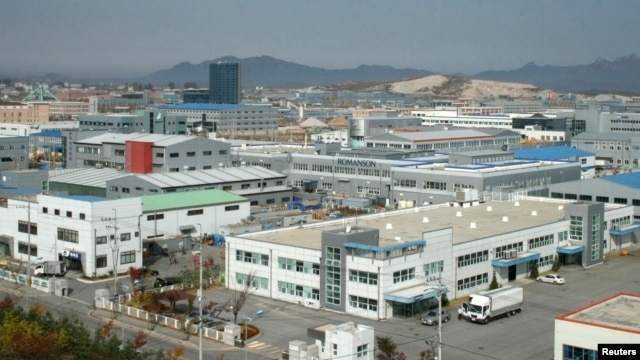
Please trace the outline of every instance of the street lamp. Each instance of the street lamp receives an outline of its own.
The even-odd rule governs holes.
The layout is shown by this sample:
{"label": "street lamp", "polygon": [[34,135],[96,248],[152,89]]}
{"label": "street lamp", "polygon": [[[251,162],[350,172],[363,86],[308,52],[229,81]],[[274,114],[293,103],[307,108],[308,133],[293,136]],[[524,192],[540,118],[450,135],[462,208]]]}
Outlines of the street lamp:
{"label": "street lamp", "polygon": [[201,240],[200,243],[199,266],[199,317],[200,321],[199,326],[199,360],[203,360],[203,332],[204,328],[202,327],[203,319],[202,321],[203,313],[203,265],[202,261],[203,257],[203,245],[202,247],[203,242],[202,235],[203,237],[202,229],[202,225],[199,223],[196,224],[199,226],[200,232],[200,236]]}

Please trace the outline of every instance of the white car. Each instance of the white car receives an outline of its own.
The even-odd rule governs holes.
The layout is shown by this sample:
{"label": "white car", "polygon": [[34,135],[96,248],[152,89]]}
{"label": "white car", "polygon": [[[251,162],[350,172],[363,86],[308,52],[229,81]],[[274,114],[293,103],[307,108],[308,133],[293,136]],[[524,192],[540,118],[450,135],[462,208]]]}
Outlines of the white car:
{"label": "white car", "polygon": [[543,276],[539,276],[537,279],[538,282],[542,282],[556,284],[556,285],[565,284],[565,280],[561,275],[555,274],[548,274]]}

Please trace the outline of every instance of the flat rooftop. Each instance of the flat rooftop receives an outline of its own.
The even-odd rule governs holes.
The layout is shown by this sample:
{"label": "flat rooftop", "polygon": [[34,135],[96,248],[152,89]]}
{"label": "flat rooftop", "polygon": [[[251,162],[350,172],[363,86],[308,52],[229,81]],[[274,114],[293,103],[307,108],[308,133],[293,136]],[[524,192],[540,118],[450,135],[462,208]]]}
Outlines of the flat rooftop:
{"label": "flat rooftop", "polygon": [[637,324],[640,324],[640,294],[619,293],[612,296],[574,310],[568,313],[558,316],[557,319],[561,320],[577,322],[583,324],[610,328],[618,330],[640,333],[640,329]]}
{"label": "flat rooftop", "polygon": [[378,246],[382,247],[394,245],[399,241],[407,242],[425,239],[428,241],[429,235],[423,237],[423,233],[450,228],[453,234],[453,243],[457,244],[495,236],[528,228],[564,221],[564,207],[568,202],[564,200],[530,197],[517,201],[492,201],[482,202],[474,206],[465,207],[443,204],[411,208],[354,217],[344,218],[299,226],[246,234],[237,237],[313,249],[321,249],[321,232],[326,231],[334,231],[350,227],[355,230],[359,227],[378,229],[380,234]]}

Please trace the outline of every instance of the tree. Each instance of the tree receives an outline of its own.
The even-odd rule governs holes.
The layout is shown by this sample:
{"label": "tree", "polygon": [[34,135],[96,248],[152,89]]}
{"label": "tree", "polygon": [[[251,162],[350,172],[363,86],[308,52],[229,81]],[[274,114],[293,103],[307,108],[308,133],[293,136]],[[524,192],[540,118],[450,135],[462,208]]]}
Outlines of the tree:
{"label": "tree", "polygon": [[500,287],[498,282],[497,279],[496,274],[494,269],[493,273],[493,277],[491,282],[489,286],[489,290],[497,289]]}
{"label": "tree", "polygon": [[537,261],[533,261],[531,265],[530,272],[530,278],[535,279],[539,276],[538,266]]}
{"label": "tree", "polygon": [[559,270],[561,266],[559,258],[560,257],[556,255],[554,259],[554,262],[552,266],[552,271],[557,271]]}
{"label": "tree", "polygon": [[242,308],[246,300],[253,285],[254,275],[252,272],[251,274],[247,275],[245,280],[243,289],[240,291],[235,290],[233,297],[231,300],[231,304],[233,315],[234,313],[234,318],[233,322],[237,324],[237,320],[238,314]]}
{"label": "tree", "polygon": [[41,359],[45,360],[72,359],[86,360],[105,359],[154,359],[163,360],[169,358],[162,353],[153,354],[142,352],[136,349],[146,344],[146,335],[140,332],[134,341],[123,343],[113,332],[113,321],[108,322],[102,329],[96,330],[93,337],[80,320],[65,317],[55,318],[41,305],[33,306],[30,311],[25,311],[9,298],[4,300],[0,309],[0,359]]}
{"label": "tree", "polygon": [[169,89],[174,90],[176,86],[174,82],[169,82],[168,85]]}
{"label": "tree", "polygon": [[377,353],[376,358],[379,360],[401,360],[406,359],[405,354],[397,351],[397,347],[396,343],[392,340],[390,336],[376,336],[377,348]]}

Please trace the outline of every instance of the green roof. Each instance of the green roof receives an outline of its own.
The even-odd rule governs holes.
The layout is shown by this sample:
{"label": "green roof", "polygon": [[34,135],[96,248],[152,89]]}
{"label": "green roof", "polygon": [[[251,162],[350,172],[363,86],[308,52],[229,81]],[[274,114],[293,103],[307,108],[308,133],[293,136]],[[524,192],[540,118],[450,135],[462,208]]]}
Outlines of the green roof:
{"label": "green roof", "polygon": [[178,192],[154,195],[147,195],[142,197],[142,207],[143,213],[157,211],[203,206],[220,205],[224,204],[244,202],[248,201],[246,198],[224,191],[216,189],[208,189],[210,190]]}

